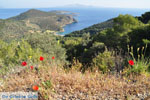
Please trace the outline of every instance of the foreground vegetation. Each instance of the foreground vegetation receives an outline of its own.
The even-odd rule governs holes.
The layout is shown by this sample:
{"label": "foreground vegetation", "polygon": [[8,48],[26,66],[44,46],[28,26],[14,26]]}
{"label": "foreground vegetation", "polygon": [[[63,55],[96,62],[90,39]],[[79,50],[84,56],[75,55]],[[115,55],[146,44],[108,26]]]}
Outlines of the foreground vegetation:
{"label": "foreground vegetation", "polygon": [[87,71],[84,74],[79,71],[73,69],[67,70],[62,69],[60,66],[49,65],[45,66],[41,65],[38,67],[39,71],[35,70],[31,70],[27,68],[24,70],[15,74],[11,74],[7,79],[8,80],[3,80],[4,85],[0,87],[0,91],[27,91],[25,92],[31,91],[35,91],[31,88],[35,85],[39,87],[38,91],[39,95],[39,100],[52,100],[65,99],[69,100],[76,99],[84,99],[88,100],[105,99],[136,100],[140,100],[149,96],[150,95],[149,90],[150,92],[149,76],[142,75],[138,76],[133,75],[130,75],[130,77],[119,76],[121,75],[116,76],[109,74],[103,74],[99,72],[95,72]]}

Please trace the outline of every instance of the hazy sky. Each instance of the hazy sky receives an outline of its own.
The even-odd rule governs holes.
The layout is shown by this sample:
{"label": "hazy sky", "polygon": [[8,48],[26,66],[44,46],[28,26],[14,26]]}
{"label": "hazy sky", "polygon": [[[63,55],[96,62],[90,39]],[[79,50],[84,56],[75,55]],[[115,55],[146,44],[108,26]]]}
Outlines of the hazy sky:
{"label": "hazy sky", "polygon": [[94,6],[103,7],[111,7],[128,8],[150,8],[150,0],[0,0],[0,7],[7,8],[33,8],[50,7],[61,6],[73,4],[81,4]]}

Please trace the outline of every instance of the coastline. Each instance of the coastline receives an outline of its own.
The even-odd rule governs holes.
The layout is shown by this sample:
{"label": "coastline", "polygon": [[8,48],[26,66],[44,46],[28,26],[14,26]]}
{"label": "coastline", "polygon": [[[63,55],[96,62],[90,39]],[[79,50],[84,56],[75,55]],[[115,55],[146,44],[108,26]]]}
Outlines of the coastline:
{"label": "coastline", "polygon": [[78,23],[78,21],[74,18],[73,17],[73,21],[69,23],[62,26],[62,30],[59,31],[55,33],[55,35],[60,36],[66,36],[60,33],[66,32],[65,31],[65,27],[68,25],[70,25],[74,23]]}

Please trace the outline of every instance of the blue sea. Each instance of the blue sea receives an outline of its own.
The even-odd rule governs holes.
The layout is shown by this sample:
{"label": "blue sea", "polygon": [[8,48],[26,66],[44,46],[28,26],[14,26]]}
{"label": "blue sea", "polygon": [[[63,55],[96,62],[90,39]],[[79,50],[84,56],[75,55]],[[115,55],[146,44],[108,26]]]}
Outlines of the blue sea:
{"label": "blue sea", "polygon": [[[65,31],[61,33],[58,33],[64,35],[66,34],[69,34],[71,32],[83,29],[88,27],[94,24],[95,24],[106,21],[106,20],[116,17],[120,14],[129,14],[133,16],[139,16],[144,13],[148,11],[150,11],[150,9],[133,9],[117,8],[38,8],[39,10],[46,11],[57,10],[61,10],[70,11],[74,13],[77,13],[77,16],[75,16],[75,19],[77,19],[78,23],[76,23],[70,24],[64,27]],[[7,18],[19,15],[19,14],[24,12],[30,9],[0,9],[0,19],[7,19]]]}

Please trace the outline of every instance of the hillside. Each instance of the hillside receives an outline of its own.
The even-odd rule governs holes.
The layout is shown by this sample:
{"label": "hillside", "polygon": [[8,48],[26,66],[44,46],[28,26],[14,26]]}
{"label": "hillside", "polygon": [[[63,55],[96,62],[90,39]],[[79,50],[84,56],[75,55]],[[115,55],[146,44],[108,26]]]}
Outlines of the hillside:
{"label": "hillside", "polygon": [[113,19],[109,19],[111,20],[108,20],[104,22],[97,24],[91,26],[82,30],[72,32],[72,33],[65,35],[65,37],[71,37],[69,36],[75,37],[79,37],[83,35],[85,33],[95,34],[105,29],[110,28],[113,26]]}
{"label": "hillside", "polygon": [[[96,24],[91,26],[78,31],[75,31],[69,34],[65,35],[65,37],[83,37],[81,36],[85,33],[90,33],[90,35],[92,35],[97,34],[103,30],[107,29],[108,28],[112,28],[113,26],[113,19],[111,19],[106,21],[105,21],[101,23]],[[140,21],[144,23],[145,24],[147,24],[150,20],[150,12],[146,12],[140,16],[134,17],[136,18]]]}
{"label": "hillside", "polygon": [[41,28],[39,29],[46,30],[51,30],[58,31],[62,31],[62,27],[66,25],[66,24],[70,24],[71,23],[76,22],[76,21],[73,17],[72,15],[63,14],[60,10],[60,12],[56,11],[46,12],[33,9],[32,9],[28,11],[24,13],[23,13],[18,16],[10,18],[10,19],[20,21],[24,21],[28,27],[28,24],[35,25],[39,26]]}
{"label": "hillside", "polygon": [[43,32],[48,30],[55,33],[55,32],[62,31],[64,26],[71,23],[76,22],[76,21],[73,17],[73,15],[69,14],[62,13],[61,11],[56,11],[46,12],[33,9],[32,9],[28,11],[20,14],[20,15],[4,20],[0,20],[0,32],[3,37],[6,37],[3,35],[14,37],[19,35],[19,37],[24,34],[38,32],[42,31]]}

